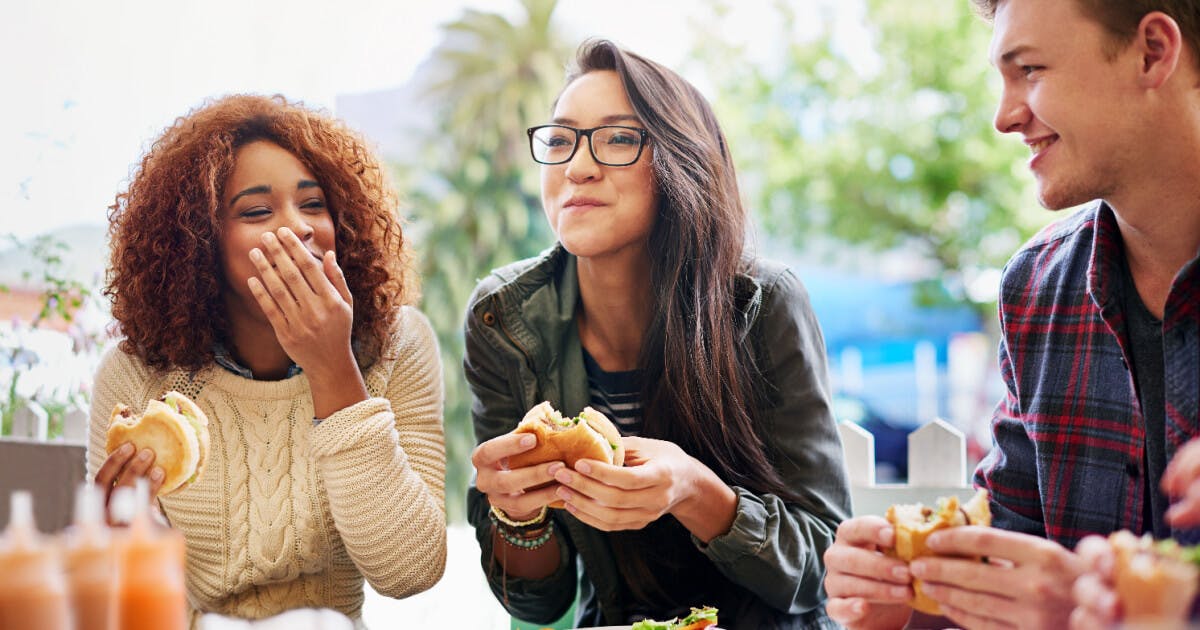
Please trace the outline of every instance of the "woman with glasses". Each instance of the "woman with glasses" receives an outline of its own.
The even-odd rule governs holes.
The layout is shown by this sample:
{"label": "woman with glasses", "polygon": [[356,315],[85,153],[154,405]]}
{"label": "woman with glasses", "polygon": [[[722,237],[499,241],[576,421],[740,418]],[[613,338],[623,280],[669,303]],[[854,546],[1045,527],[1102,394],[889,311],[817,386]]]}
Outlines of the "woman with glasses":
{"label": "woman with glasses", "polygon": [[[466,372],[473,397],[476,479],[469,493],[469,518],[477,530],[485,573],[502,605],[519,618],[546,624],[563,615],[579,595],[576,625],[629,624],[640,618],[667,619],[704,604],[719,607],[722,628],[835,628],[823,611],[822,556],[850,505],[831,405],[821,333],[799,280],[783,266],[755,258],[743,249],[747,217],[738,195],[734,167],[712,109],[698,91],[673,71],[603,40],[583,43],[549,123],[528,130],[532,158],[540,164],[543,207],[559,244],[538,257],[497,269],[476,288],[466,315]],[[545,399],[568,416],[588,405],[607,414],[619,427],[626,452],[624,468],[585,459],[569,469],[561,461],[510,470],[506,458],[534,447],[530,435],[509,433],[531,407]],[[565,510],[546,510],[552,501],[564,501]]]}

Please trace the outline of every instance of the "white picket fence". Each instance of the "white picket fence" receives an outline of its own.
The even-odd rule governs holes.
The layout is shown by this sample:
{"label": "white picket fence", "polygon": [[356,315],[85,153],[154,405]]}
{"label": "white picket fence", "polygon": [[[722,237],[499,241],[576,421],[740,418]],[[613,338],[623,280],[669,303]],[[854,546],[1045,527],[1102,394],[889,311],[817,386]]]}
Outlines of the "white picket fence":
{"label": "white picket fence", "polygon": [[936,419],[908,435],[908,482],[903,484],[877,484],[875,476],[874,436],[856,424],[845,422],[839,424],[852,500],[854,515],[883,515],[891,504],[921,502],[931,506],[938,497],[955,495],[965,502],[974,492],[968,481],[965,435],[943,420]]}
{"label": "white picket fence", "polygon": [[[48,414],[42,407],[35,402],[27,402],[14,412],[10,436],[5,436],[44,442],[48,441]],[[70,444],[85,444],[87,436],[89,418],[87,410],[72,406],[64,415],[61,441]]]}

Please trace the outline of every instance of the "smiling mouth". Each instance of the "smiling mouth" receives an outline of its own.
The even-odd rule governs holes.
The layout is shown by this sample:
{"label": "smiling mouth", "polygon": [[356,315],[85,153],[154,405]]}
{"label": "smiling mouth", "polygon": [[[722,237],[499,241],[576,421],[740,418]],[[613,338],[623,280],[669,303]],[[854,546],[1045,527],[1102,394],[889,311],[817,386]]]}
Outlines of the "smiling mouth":
{"label": "smiling mouth", "polygon": [[1052,136],[1047,138],[1041,139],[1027,144],[1034,155],[1039,154],[1055,142],[1057,141],[1057,136]]}

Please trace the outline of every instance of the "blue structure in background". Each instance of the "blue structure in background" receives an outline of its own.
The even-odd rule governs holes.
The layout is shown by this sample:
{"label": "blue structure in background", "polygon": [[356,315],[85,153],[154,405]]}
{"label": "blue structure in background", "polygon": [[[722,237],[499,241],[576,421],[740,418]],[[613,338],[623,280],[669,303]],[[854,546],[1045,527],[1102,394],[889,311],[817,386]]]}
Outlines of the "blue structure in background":
{"label": "blue structure in background", "polygon": [[[935,349],[938,409],[946,413],[948,396],[946,372],[950,339],[955,334],[982,331],[976,312],[966,306],[922,307],[915,304],[915,284],[911,282],[888,282],[820,267],[795,266],[809,293],[814,310],[822,326],[835,384],[835,411],[839,420],[856,422],[875,435],[877,472],[881,479],[892,477],[903,480],[907,474],[907,433],[932,418],[919,418],[917,411],[917,377],[915,360],[918,344],[929,343]],[[861,383],[844,383],[842,361],[847,349],[854,349],[861,358]]]}

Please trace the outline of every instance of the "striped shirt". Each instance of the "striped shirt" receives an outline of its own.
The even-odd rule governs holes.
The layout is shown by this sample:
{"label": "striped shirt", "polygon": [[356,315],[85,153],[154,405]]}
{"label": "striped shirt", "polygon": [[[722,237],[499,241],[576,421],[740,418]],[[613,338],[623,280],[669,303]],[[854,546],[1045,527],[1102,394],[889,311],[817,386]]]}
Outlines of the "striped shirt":
{"label": "striped shirt", "polygon": [[[1004,272],[999,307],[1001,328],[1000,369],[1008,391],[993,415],[994,450],[979,464],[974,481],[992,492],[993,526],[1047,537],[1071,549],[1081,537],[1126,528],[1138,533],[1154,529],[1145,516],[1147,461],[1147,425],[1130,366],[1134,359],[1126,326],[1128,317],[1119,295],[1124,247],[1112,208],[1099,202],[1044,230],[1011,259]],[[1167,299],[1161,328],[1165,375],[1165,430],[1161,447],[1167,461],[1187,441],[1200,435],[1200,259],[1193,259],[1178,272]],[[1182,542],[1195,541],[1197,530],[1173,530],[1171,535]]]}
{"label": "striped shirt", "polygon": [[638,436],[643,428],[641,393],[642,370],[619,371],[613,372],[604,371],[588,352],[584,348],[583,357],[588,378],[590,406],[605,415],[613,421],[622,435]]}

